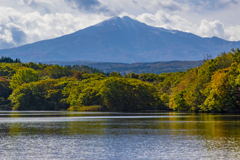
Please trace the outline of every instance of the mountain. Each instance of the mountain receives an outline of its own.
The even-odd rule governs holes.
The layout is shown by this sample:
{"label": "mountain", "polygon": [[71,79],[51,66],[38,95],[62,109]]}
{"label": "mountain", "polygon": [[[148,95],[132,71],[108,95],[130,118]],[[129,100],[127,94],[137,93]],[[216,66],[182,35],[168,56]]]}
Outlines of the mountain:
{"label": "mountain", "polygon": [[240,47],[240,42],[233,42],[224,40],[216,37],[208,38],[203,38],[190,33],[173,30],[168,30],[161,28],[152,27],[128,17],[114,17],[110,19],[90,27],[78,31],[74,33],[57,38],[38,42],[10,49],[0,50],[0,55],[9,56],[13,58],[19,58],[23,61],[60,61],[73,60],[107,62],[122,62],[126,63],[139,62],[169,61],[174,60],[202,60],[207,53],[215,56],[224,51],[230,51],[230,49]]}

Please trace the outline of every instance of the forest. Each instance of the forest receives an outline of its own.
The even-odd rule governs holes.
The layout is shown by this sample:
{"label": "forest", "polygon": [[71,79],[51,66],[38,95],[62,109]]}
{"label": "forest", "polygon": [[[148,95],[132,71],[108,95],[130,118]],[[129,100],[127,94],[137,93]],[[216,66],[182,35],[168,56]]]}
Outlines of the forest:
{"label": "forest", "polygon": [[128,73],[124,75],[114,72],[107,74],[97,69],[87,66],[69,65],[64,67],[57,65],[37,64],[32,62],[28,63],[21,63],[20,59],[12,60],[7,57],[2,57],[0,65],[0,110],[73,110],[71,111],[82,110],[119,111],[128,112],[148,110],[173,110],[199,112],[240,112],[240,49],[233,49],[228,53],[222,53],[217,57],[213,59],[209,56],[200,67],[189,69],[185,72],[163,73],[159,74],[149,73],[135,74],[137,73]]}
{"label": "forest", "polygon": [[168,72],[172,72],[185,71],[188,69],[198,67],[202,65],[203,64],[203,60],[198,60],[200,61],[169,61],[149,62],[129,63],[106,62],[99,62],[79,61],[73,61],[65,62],[57,61],[49,62],[45,62],[43,63],[52,64],[57,64],[62,66],[69,65],[74,65],[76,64],[81,65],[85,65],[96,68],[106,73],[117,72],[123,75],[124,75],[131,72],[139,74],[144,73],[152,73],[159,74]]}

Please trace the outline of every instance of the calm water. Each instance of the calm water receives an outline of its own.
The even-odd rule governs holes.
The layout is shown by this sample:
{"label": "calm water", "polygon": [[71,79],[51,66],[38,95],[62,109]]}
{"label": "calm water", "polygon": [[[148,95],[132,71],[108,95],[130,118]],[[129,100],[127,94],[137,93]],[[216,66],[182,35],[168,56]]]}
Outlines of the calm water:
{"label": "calm water", "polygon": [[203,114],[163,113],[141,113],[129,114],[123,113],[81,112],[0,112],[0,159],[97,159],[182,159],[240,159],[240,115]]}

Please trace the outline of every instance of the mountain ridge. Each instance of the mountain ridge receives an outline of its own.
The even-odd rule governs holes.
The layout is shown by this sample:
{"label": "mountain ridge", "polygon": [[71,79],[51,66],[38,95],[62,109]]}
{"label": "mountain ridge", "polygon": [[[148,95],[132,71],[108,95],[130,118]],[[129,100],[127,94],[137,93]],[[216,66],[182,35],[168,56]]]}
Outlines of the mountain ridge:
{"label": "mountain ridge", "polygon": [[157,74],[166,73],[172,72],[185,71],[189,69],[201,66],[204,62],[203,60],[198,60],[200,61],[168,61],[162,62],[164,61],[154,62],[144,62],[130,63],[104,62],[74,61],[63,61],[41,62],[41,63],[54,65],[57,64],[61,66],[66,66],[71,65],[69,66],[80,65],[86,65],[90,67],[96,68],[104,72],[104,73],[108,73],[115,72],[120,73],[123,75],[125,75],[129,73],[135,73],[139,74],[144,73],[153,73]]}
{"label": "mountain ridge", "polygon": [[24,45],[19,47],[8,49],[0,50],[0,55],[7,56],[14,58],[19,58],[23,61],[59,61],[70,60],[68,61],[77,60],[88,61],[111,62],[122,62],[126,63],[143,62],[165,61],[180,60],[202,60],[206,54],[211,54],[215,57],[220,53],[224,51],[230,51],[230,49],[240,47],[240,42],[227,41],[216,37],[208,38],[203,38],[190,33],[174,30],[169,30],[162,28],[153,27],[127,17],[114,17],[97,24],[75,32],[70,34],[55,38]]}

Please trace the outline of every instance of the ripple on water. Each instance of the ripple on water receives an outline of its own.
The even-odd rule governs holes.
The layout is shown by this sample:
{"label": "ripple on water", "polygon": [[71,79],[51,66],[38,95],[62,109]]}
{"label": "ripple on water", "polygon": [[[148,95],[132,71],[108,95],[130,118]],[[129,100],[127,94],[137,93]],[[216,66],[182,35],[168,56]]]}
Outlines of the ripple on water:
{"label": "ripple on water", "polygon": [[120,115],[114,115],[103,113],[104,118],[95,113],[95,117],[89,118],[85,118],[90,115],[87,113],[82,117],[76,114],[72,117],[63,116],[49,117],[8,117],[0,118],[0,151],[1,159],[182,159],[240,159],[239,117],[226,121],[225,118],[221,119],[221,116],[205,115],[196,115],[196,117],[185,114],[178,116],[156,114],[152,117],[147,114],[145,116],[137,114],[126,117],[121,113],[121,118],[115,117]]}

